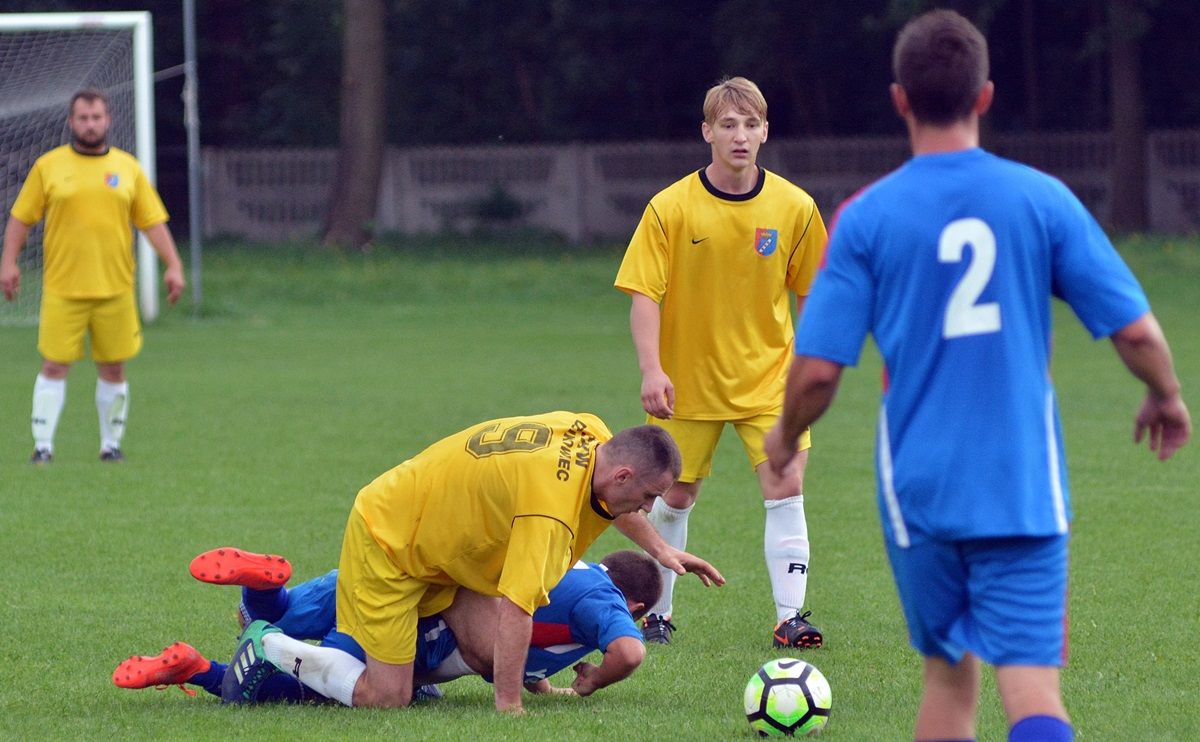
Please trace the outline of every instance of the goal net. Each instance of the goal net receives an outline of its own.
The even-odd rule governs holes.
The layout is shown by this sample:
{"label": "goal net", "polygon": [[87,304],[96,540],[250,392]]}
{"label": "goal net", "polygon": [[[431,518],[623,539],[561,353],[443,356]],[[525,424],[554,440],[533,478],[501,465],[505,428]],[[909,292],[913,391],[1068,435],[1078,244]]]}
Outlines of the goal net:
{"label": "goal net", "polygon": [[[83,88],[101,89],[109,99],[112,122],[108,143],[136,155],[153,183],[152,79],[150,64],[149,13],[139,12],[95,14],[54,13],[0,14],[0,204],[3,208],[2,221],[6,224],[17,194],[35,160],[49,150],[69,141],[70,133],[65,121],[71,95]],[[41,296],[43,222],[32,228],[19,257],[20,290],[15,300],[7,303],[0,294],[0,325],[36,324]],[[150,321],[157,312],[157,292],[153,254],[139,236],[139,290],[143,315]]]}

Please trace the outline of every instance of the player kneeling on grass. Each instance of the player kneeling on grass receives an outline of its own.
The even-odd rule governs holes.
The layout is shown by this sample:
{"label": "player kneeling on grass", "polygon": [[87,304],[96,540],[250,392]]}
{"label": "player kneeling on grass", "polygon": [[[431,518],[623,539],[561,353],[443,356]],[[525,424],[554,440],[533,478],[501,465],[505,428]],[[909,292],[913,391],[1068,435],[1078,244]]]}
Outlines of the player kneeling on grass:
{"label": "player kneeling on grass", "polygon": [[[112,674],[115,685],[131,689],[191,684],[233,703],[324,701],[328,694],[306,686],[297,678],[299,664],[304,663],[306,679],[334,664],[341,669],[365,669],[365,652],[351,637],[336,630],[335,599],[337,569],[290,589],[284,587],[292,571],[285,559],[227,548],[205,552],[192,561],[191,574],[203,582],[243,586],[239,617],[245,628],[232,662],[228,665],[205,658],[189,644],[177,641],[155,657],[135,656],[123,661]],[[655,561],[635,551],[620,551],[608,555],[598,564],[578,562],[549,593],[550,602],[534,613],[532,638],[525,665],[524,685],[529,692],[586,695],[632,675],[646,656],[637,621],[660,596],[662,585]],[[435,684],[471,674],[491,678],[498,599],[461,589],[446,612],[420,619],[414,667],[417,700],[441,697]],[[295,667],[279,668],[267,661],[264,644],[282,642],[302,660]],[[570,688],[553,687],[547,678],[573,665],[577,675]],[[597,649],[605,655],[598,666],[581,660]],[[321,648],[306,644],[302,639],[321,640]]]}

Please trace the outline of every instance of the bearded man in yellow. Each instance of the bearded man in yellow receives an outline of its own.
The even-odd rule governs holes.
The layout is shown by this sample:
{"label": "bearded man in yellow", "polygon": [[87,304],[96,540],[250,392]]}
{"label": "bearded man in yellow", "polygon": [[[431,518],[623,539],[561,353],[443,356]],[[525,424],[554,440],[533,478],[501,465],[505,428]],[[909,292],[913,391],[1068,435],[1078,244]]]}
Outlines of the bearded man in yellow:
{"label": "bearded man in yellow", "polygon": [[[660,427],[645,425],[614,434],[593,414],[560,411],[486,421],[445,438],[374,480],[358,493],[345,531],[337,584],[338,629],[354,638],[367,654],[366,667],[345,652],[298,641],[259,621],[247,626],[237,655],[264,659],[319,693],[349,706],[382,707],[406,706],[412,701],[417,619],[446,611],[460,586],[486,596],[499,596],[493,660],[496,710],[520,713],[525,659],[530,644],[533,610],[548,603],[548,593],[605,529],[612,524],[673,573],[695,572],[706,585],[725,581],[708,562],[665,544],[645,517],[653,501],[672,487],[681,468],[679,451],[669,434]],[[242,668],[231,665],[240,685],[252,684],[259,673],[253,662]]]}
{"label": "bearded man in yellow", "polygon": [[144,233],[164,264],[168,302],[174,303],[185,288],[182,265],[167,224],[168,216],[161,200],[133,155],[108,145],[107,136],[111,121],[106,97],[99,90],[83,90],[72,96],[67,121],[73,141],[51,150],[36,160],[12,207],[0,256],[0,288],[8,301],[15,298],[21,283],[17,258],[32,226],[45,217],[43,285],[38,344],[43,364],[34,386],[32,424],[35,449],[30,462],[43,465],[53,460],[53,438],[65,399],[66,378],[71,364],[83,357],[85,335],[90,335],[91,352],[98,374],[95,398],[100,424],[100,460],[118,463],[124,458],[120,448],[130,395],[124,364],[141,350],[142,338],[134,292],[134,262],[131,223]]}

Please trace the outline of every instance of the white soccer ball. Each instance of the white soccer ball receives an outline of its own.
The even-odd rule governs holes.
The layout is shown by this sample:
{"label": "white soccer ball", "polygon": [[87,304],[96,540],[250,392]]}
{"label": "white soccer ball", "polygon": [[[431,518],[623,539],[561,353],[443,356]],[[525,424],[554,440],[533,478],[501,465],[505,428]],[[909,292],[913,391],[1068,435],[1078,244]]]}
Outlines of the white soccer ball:
{"label": "white soccer ball", "polygon": [[744,692],[744,708],[751,728],[761,736],[815,735],[821,732],[828,723],[832,700],[831,690],[828,681],[818,669],[805,661],[788,658],[780,658],[766,663],[749,679]]}

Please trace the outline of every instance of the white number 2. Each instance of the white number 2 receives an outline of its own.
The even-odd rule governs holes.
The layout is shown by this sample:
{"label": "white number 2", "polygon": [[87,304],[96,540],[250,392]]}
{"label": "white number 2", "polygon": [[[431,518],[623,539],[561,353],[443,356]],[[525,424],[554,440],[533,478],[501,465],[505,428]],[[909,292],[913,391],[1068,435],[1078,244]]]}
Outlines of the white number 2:
{"label": "white number 2", "polygon": [[953,221],[944,228],[939,238],[938,257],[941,263],[956,263],[962,261],[965,248],[970,244],[971,250],[970,264],[949,298],[944,317],[943,337],[948,339],[958,337],[998,332],[1001,328],[1000,306],[997,302],[976,303],[993,273],[996,257],[995,235],[987,223],[977,218],[966,218]]}

